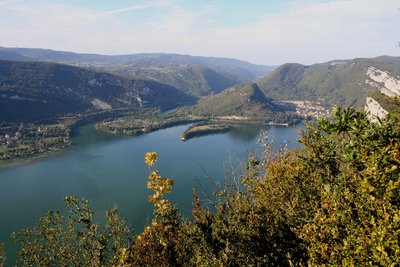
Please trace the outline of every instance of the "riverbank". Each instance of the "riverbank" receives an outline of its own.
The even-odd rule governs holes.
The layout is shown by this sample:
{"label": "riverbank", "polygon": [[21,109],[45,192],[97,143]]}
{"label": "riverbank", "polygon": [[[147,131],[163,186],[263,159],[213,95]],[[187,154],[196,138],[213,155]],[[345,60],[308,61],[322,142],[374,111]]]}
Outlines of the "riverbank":
{"label": "riverbank", "polygon": [[59,150],[55,151],[49,151],[45,153],[32,155],[32,156],[24,158],[16,158],[8,160],[1,160],[0,163],[0,170],[3,169],[7,169],[17,167],[21,165],[25,165],[34,163],[39,162],[43,160],[52,159],[50,158],[56,157],[70,150],[72,146]]}
{"label": "riverbank", "polygon": [[9,167],[33,160],[49,156],[50,155],[62,151],[71,146],[71,131],[69,127],[63,124],[40,125],[30,124],[19,124],[7,123],[0,127],[0,168]]}
{"label": "riverbank", "polygon": [[204,136],[210,134],[223,133],[228,131],[236,125],[253,124],[258,124],[287,126],[299,121],[297,120],[289,123],[235,116],[213,117],[201,117],[173,112],[167,113],[161,113],[156,109],[143,109],[129,112],[121,110],[110,112],[101,112],[60,118],[47,122],[53,124],[33,124],[23,125],[11,124],[0,128],[0,168],[6,168],[15,166],[29,162],[43,159],[64,151],[72,145],[72,137],[77,129],[84,124],[96,122],[95,129],[112,135],[131,136],[140,135],[175,126],[194,123],[202,123],[191,126],[181,135],[181,139],[185,141],[195,137]]}
{"label": "riverbank", "polygon": [[133,136],[144,134],[171,127],[200,121],[203,120],[199,118],[183,117],[173,117],[169,118],[161,117],[140,118],[132,117],[128,117],[126,118],[122,118],[111,120],[102,121],[95,124],[95,129],[110,134],[116,135]]}
{"label": "riverbank", "polygon": [[275,121],[271,118],[264,119],[252,117],[237,116],[204,117],[189,115],[182,113],[171,112],[169,113],[160,113],[151,109],[149,110],[144,110],[125,117],[113,119],[109,119],[98,122],[95,125],[95,129],[113,135],[134,136],[148,133],[178,125],[195,123],[183,132],[180,140],[185,141],[195,137],[204,136],[210,134],[223,133],[228,131],[235,125],[266,125],[283,126],[287,127],[293,124],[296,124],[301,120],[297,119],[292,119],[291,121],[287,122],[279,120]]}

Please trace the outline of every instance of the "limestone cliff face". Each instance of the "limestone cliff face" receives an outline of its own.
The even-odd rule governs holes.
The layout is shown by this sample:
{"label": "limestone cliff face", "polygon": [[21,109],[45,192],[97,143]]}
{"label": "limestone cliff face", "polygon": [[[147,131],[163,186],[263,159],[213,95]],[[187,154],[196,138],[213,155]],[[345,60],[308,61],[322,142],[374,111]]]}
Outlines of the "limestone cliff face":
{"label": "limestone cliff face", "polygon": [[370,66],[367,70],[367,74],[366,72],[367,78],[366,83],[371,85],[375,87],[381,91],[381,93],[391,97],[398,96],[400,96],[400,77],[394,74],[389,73],[378,69],[374,67]]}
{"label": "limestone cliff face", "polygon": [[384,109],[376,100],[371,97],[367,97],[366,100],[365,112],[367,113],[367,117],[373,122],[377,122],[379,117],[380,120],[381,119],[385,117],[389,112]]}
{"label": "limestone cliff face", "polygon": [[[366,83],[376,88],[383,94],[390,97],[400,97],[400,77],[394,74],[380,70],[372,66],[367,69],[366,76],[367,76]],[[375,99],[371,97],[367,97],[366,100],[365,112],[366,112],[368,117],[372,122],[376,122],[380,119],[384,118],[389,112],[382,107]]]}

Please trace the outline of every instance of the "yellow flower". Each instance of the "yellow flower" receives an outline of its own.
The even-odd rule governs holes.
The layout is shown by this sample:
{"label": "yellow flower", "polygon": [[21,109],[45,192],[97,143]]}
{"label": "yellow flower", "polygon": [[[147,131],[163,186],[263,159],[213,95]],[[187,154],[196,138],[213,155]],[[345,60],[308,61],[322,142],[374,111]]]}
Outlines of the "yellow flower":
{"label": "yellow flower", "polygon": [[124,264],[128,257],[126,248],[122,248],[121,250],[120,248],[120,253],[119,262],[122,266]]}
{"label": "yellow flower", "polygon": [[162,246],[166,247],[167,245],[161,238],[159,242]]}
{"label": "yellow flower", "polygon": [[149,179],[152,180],[153,180],[157,181],[161,179],[161,176],[159,176],[159,172],[156,170],[152,171],[149,175]]}
{"label": "yellow flower", "polygon": [[158,157],[156,152],[148,152],[147,154],[146,152],[144,159],[145,157],[145,162],[148,166],[152,166],[157,161]]}

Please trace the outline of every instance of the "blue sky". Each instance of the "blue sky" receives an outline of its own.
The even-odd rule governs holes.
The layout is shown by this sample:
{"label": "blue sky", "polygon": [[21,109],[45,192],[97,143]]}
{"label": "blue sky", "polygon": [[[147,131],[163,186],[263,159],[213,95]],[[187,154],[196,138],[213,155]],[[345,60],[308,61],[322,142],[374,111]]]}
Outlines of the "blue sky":
{"label": "blue sky", "polygon": [[[199,10],[207,10],[203,18],[214,22],[216,26],[236,26],[250,23],[266,14],[275,12],[283,8],[288,1],[284,0],[265,1],[261,0],[233,1],[235,0],[199,0],[195,1],[182,0],[178,1],[173,1],[174,4],[191,12],[195,12]],[[130,0],[114,1],[83,0],[85,1],[74,1],[76,6],[91,8],[105,12],[115,11],[121,19],[125,19],[128,23],[149,20],[156,20],[164,13],[168,14],[171,6],[172,1],[128,1]]]}
{"label": "blue sky", "polygon": [[289,62],[309,64],[337,59],[385,55],[400,56],[400,48],[395,46],[400,39],[400,1],[395,0],[212,0],[66,0],[0,0],[0,46],[11,47],[36,47],[78,52],[109,54],[123,54],[149,52],[167,52],[207,56],[232,57],[260,64],[279,64]]}

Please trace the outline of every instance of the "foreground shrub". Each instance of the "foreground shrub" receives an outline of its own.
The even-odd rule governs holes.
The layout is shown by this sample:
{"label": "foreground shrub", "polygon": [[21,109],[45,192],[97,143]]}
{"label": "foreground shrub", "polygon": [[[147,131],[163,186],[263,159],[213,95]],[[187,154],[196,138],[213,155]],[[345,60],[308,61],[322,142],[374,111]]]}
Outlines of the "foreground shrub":
{"label": "foreground shrub", "polygon": [[58,212],[50,212],[38,221],[38,227],[24,229],[18,233],[13,233],[13,239],[21,245],[18,253],[19,263],[24,266],[109,266],[117,264],[124,255],[129,247],[129,230],[127,224],[119,215],[115,208],[106,212],[106,223],[104,229],[100,229],[99,225],[93,222],[93,211],[89,208],[88,201],[83,199],[79,200],[73,197],[65,197],[65,203],[70,209],[70,215],[66,218]]}
{"label": "foreground shrub", "polygon": [[[86,201],[70,197],[65,199],[71,214],[66,219],[59,212],[51,212],[40,220],[37,227],[23,230],[13,236],[20,244],[19,263],[26,266],[281,266],[398,266],[400,255],[400,134],[398,120],[391,118],[375,123],[370,123],[363,114],[350,109],[342,110],[336,109],[332,120],[321,119],[317,125],[308,124],[299,141],[304,145],[301,149],[290,151],[285,149],[275,152],[267,144],[262,159],[250,156],[241,176],[215,191],[215,202],[205,205],[194,190],[192,219],[183,218],[175,207],[164,196],[172,190],[173,180],[162,177],[153,166],[159,158],[155,152],[145,154],[145,161],[149,168],[149,180],[147,185],[153,192],[148,199],[154,206],[152,222],[132,238],[128,227],[115,209],[108,210],[104,229],[93,222],[93,214]],[[0,248],[0,267],[6,257]]]}
{"label": "foreground shrub", "polygon": [[309,243],[308,250],[311,264],[316,264],[356,266],[397,266],[400,258],[400,181],[399,177],[400,157],[400,135],[397,122],[389,118],[377,124],[370,123],[363,114],[348,110],[343,111],[337,110],[333,121],[321,121],[316,131],[309,131],[305,142],[307,155],[304,159],[309,160],[311,155],[310,151],[323,151],[326,147],[326,142],[329,142],[329,147],[334,152],[319,154],[325,157],[325,162],[319,161],[310,166],[316,170],[322,168],[327,169],[326,180],[321,177],[322,185],[320,189],[320,203],[314,207],[314,217],[302,227],[299,236]]}

